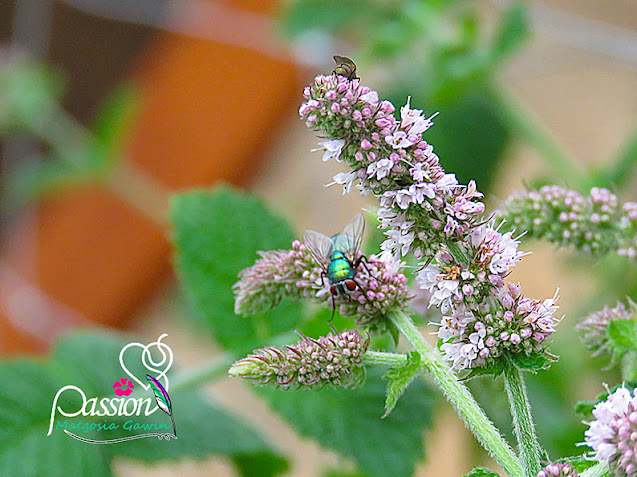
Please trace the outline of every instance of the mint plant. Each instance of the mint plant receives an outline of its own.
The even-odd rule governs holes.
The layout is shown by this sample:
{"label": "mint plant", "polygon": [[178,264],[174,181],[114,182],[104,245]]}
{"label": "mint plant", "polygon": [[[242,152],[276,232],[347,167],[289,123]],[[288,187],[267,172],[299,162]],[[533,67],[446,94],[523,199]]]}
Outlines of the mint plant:
{"label": "mint plant", "polygon": [[[313,84],[304,90],[305,101],[299,109],[301,119],[323,139],[324,160],[336,160],[348,166],[350,171],[337,174],[332,180],[343,187],[345,195],[355,189],[378,198],[377,222],[385,234],[374,275],[357,261],[357,274],[365,274],[357,294],[328,294],[329,283],[314,256],[303,252],[313,244],[294,241],[291,250],[265,251],[254,265],[242,271],[234,288],[236,293],[235,310],[245,315],[276,306],[282,298],[338,301],[342,312],[370,335],[397,329],[413,348],[409,354],[389,353],[363,345],[359,331],[346,331],[314,339],[304,337],[300,344],[260,349],[233,364],[229,375],[286,388],[309,388],[318,384],[346,388],[360,382],[361,367],[390,366],[386,415],[394,409],[400,395],[421,372],[430,375],[486,450],[510,476],[579,475],[571,463],[549,464],[537,437],[524,381],[524,372],[541,372],[558,358],[547,350],[561,317],[556,316],[558,295],[540,300],[523,296],[521,285],[507,280],[510,271],[525,254],[517,248],[524,233],[601,254],[613,250],[626,257],[634,258],[634,202],[618,206],[616,197],[607,189],[593,188],[588,202],[576,192],[554,186],[509,198],[494,214],[487,215],[474,181],[464,186],[443,169],[440,160],[424,137],[435,115],[426,117],[421,110],[411,108],[409,97],[398,118],[392,115],[396,108],[358,80],[334,74],[317,76]],[[437,333],[439,340],[437,348],[430,346],[407,313],[407,296],[397,301],[377,292],[379,285],[393,276],[381,269],[402,270],[402,257],[416,262],[415,285],[430,293],[429,307],[438,307],[442,315]],[[612,447],[599,451],[600,442],[607,442],[610,431],[601,432],[593,421],[586,442],[596,451],[577,463],[583,475],[631,475],[634,469],[630,418],[626,417]],[[465,387],[464,379],[486,375],[503,375],[517,441],[516,454]],[[377,302],[374,319],[365,318],[364,303]],[[632,411],[624,406],[615,412],[629,417]],[[601,416],[602,403],[592,413]],[[379,327],[378,320],[390,323]]]}

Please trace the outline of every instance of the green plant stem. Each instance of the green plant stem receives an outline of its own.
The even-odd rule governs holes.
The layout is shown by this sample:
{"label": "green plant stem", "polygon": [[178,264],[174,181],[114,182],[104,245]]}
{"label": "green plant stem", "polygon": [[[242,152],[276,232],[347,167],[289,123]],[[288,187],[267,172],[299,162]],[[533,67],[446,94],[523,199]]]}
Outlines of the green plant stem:
{"label": "green plant stem", "polygon": [[531,413],[523,377],[519,368],[510,362],[506,362],[504,369],[504,376],[505,386],[510,404],[513,421],[514,432],[518,441],[520,453],[520,459],[524,468],[526,477],[535,477],[541,469],[540,460],[540,450]]}
{"label": "green plant stem", "polygon": [[589,185],[589,181],[574,159],[569,156],[546,128],[515,98],[501,84],[490,90],[495,101],[497,109],[505,124],[509,125],[517,135],[540,153],[544,159],[554,170],[561,179],[566,180],[574,187],[581,190]]}
{"label": "green plant stem", "polygon": [[403,354],[390,353],[375,351],[367,351],[363,359],[363,364],[365,365],[388,366],[392,367],[401,365],[405,364],[407,360],[407,356]]}
{"label": "green plant stem", "polygon": [[594,466],[587,469],[581,473],[580,472],[580,477],[604,477],[611,476],[608,467],[603,463],[599,463]]}
{"label": "green plant stem", "polygon": [[410,317],[401,311],[395,311],[388,316],[421,356],[423,365],[430,373],[449,401],[454,407],[481,444],[511,477],[522,477],[524,473],[515,454],[498,430],[486,415],[465,385],[463,385],[443,361],[439,353],[430,347],[412,321]]}
{"label": "green plant stem", "polygon": [[204,383],[211,381],[223,375],[227,375],[228,370],[234,360],[229,354],[224,353],[206,362],[193,370],[179,374],[171,383],[170,391],[183,391],[197,387]]}
{"label": "green plant stem", "polygon": [[620,188],[626,185],[633,177],[634,170],[637,165],[637,127],[632,132],[629,138],[615,159],[614,163],[606,174],[605,185],[611,187]]}

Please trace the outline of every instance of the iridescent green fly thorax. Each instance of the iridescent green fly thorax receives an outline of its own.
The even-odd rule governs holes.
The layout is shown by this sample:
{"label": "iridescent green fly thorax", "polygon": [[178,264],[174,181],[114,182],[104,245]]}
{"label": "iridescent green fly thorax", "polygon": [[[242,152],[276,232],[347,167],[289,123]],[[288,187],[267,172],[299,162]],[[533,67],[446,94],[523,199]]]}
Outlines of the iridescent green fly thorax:
{"label": "iridescent green fly thorax", "polygon": [[354,278],[355,272],[352,265],[342,252],[336,251],[331,255],[328,270],[328,278],[332,284],[337,284],[346,280],[350,280]]}

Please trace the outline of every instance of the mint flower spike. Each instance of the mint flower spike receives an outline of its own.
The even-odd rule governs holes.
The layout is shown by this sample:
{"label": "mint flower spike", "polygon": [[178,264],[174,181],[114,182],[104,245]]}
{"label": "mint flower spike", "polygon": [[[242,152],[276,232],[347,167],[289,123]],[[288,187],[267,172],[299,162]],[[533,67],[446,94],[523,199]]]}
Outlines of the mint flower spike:
{"label": "mint flower spike", "polygon": [[624,387],[620,387],[604,401],[597,404],[593,411],[593,416],[597,419],[590,423],[590,427],[585,433],[585,443],[595,451],[594,459],[607,465],[614,471],[614,475],[620,477],[637,475],[637,398],[634,393]]}
{"label": "mint flower spike", "polygon": [[421,137],[432,124],[433,115],[426,119],[421,110],[411,109],[409,98],[400,111],[400,122],[394,116],[395,107],[390,101],[379,101],[378,93],[360,84],[359,80],[349,80],[341,76],[320,76],[316,77],[313,85],[304,88],[305,101],[298,111],[306,124],[328,140],[320,143],[325,150],[323,160],[333,159],[347,163],[352,172],[334,175],[334,182],[343,185],[345,194],[351,190],[355,182],[363,195],[371,192],[380,199],[379,220],[387,239],[381,247],[400,256],[412,250],[420,257],[434,255],[439,244],[449,240],[459,241],[478,221],[478,217],[484,210],[484,204],[476,200],[482,197],[472,180],[467,186],[459,185],[454,174],[446,174],[431,146]]}
{"label": "mint flower spike", "polygon": [[593,351],[593,356],[597,356],[604,353],[608,353],[611,358],[609,366],[610,368],[619,360],[621,352],[613,344],[609,335],[609,329],[611,322],[619,320],[629,320],[634,323],[637,322],[637,304],[627,297],[628,307],[619,301],[613,309],[607,306],[600,311],[592,313],[581,322],[576,325],[576,329],[581,333],[581,339],[584,345]]}
{"label": "mint flower spike", "polygon": [[591,189],[587,198],[578,192],[559,186],[553,185],[543,187],[537,191],[518,192],[507,198],[499,209],[498,216],[507,220],[507,226],[527,230],[530,237],[545,239],[562,246],[570,246],[597,255],[606,254],[613,251],[634,260],[637,256],[637,202],[627,202],[621,205],[615,195],[608,189],[595,187]]}
{"label": "mint flower spike", "polygon": [[537,475],[537,477],[577,477],[580,475],[575,468],[569,463],[548,463]]}
{"label": "mint flower spike", "polygon": [[304,388],[309,389],[328,385],[336,387],[355,387],[364,380],[365,372],[362,362],[369,345],[369,335],[364,339],[357,330],[347,330],[338,334],[331,334],[317,339],[309,338],[299,333],[302,339],[299,343],[281,348],[271,347],[256,350],[248,356],[234,363],[228,372],[230,376],[248,379],[258,384],[269,384],[284,389]]}
{"label": "mint flower spike", "polygon": [[438,306],[444,314],[438,333],[445,359],[452,362],[452,367],[457,371],[476,368],[488,368],[505,354],[510,356],[521,353],[525,355],[544,354],[549,337],[555,330],[557,319],[552,316],[556,310],[557,293],[552,299],[542,301],[529,299],[522,295],[520,286],[510,283],[506,284],[505,279],[515,265],[526,253],[518,250],[519,241],[512,232],[500,233],[490,222],[474,228],[468,233],[465,241],[454,244],[453,255],[446,245],[437,253],[433,262],[422,269],[417,276],[417,285],[431,293],[430,306]]}
{"label": "mint flower spike", "polygon": [[335,300],[343,316],[353,317],[357,324],[367,328],[371,331],[385,331],[387,323],[387,314],[390,310],[403,308],[411,296],[407,283],[407,277],[402,273],[403,263],[393,258],[390,254],[370,255],[364,264],[360,264],[356,273],[356,281],[361,285],[348,295],[333,296],[330,292],[330,285],[321,268],[314,260],[304,244],[295,239],[290,250],[258,252],[261,257],[254,265],[240,272],[240,279],[233,287],[235,295],[235,313],[246,316],[264,312],[278,305],[283,298],[306,299],[328,303],[331,308],[331,300]]}

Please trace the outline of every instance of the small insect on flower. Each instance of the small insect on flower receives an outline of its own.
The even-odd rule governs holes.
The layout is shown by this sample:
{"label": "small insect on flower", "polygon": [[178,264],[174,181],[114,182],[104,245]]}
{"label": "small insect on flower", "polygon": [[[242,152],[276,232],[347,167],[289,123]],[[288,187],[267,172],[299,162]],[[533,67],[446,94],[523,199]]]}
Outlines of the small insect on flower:
{"label": "small insect on flower", "polygon": [[343,76],[349,80],[361,79],[356,75],[356,66],[354,62],[349,58],[337,55],[334,55],[333,58],[337,65],[331,74]]}
{"label": "small insect on flower", "polygon": [[[319,264],[323,271],[323,277],[328,279],[330,284],[330,291],[333,296],[347,296],[357,288],[362,289],[360,285],[356,280],[356,272],[360,264],[366,262],[366,257],[359,254],[365,223],[363,215],[359,213],[344,227],[342,232],[330,238],[321,233],[309,229],[304,233],[303,242],[314,259]],[[335,301],[332,299],[333,311],[331,321],[335,312]]]}

